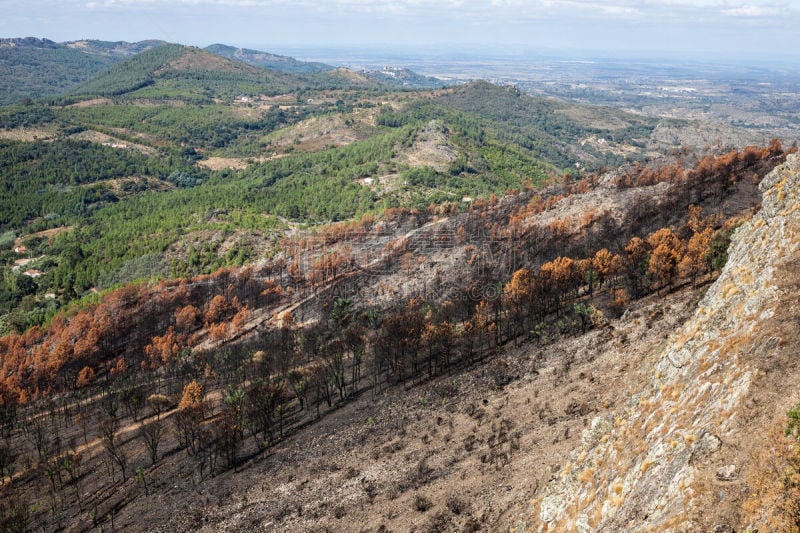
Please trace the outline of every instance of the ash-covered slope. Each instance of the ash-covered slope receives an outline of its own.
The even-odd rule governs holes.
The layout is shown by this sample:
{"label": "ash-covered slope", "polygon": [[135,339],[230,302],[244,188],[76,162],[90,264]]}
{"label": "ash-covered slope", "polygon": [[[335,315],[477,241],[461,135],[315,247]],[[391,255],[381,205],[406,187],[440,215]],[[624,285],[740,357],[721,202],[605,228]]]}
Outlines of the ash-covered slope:
{"label": "ash-covered slope", "polygon": [[[793,386],[799,373],[793,355],[798,343],[798,285],[796,275],[800,257],[800,160],[795,154],[762,181],[763,210],[736,231],[725,270],[702,299],[693,317],[650,356],[652,379],[613,414],[595,419],[557,478],[532,503],[528,517],[515,525],[530,531],[717,531],[718,525],[728,531],[754,527],[775,532],[786,522],[779,492],[786,486],[785,457],[770,451],[773,435],[781,435],[787,420],[781,416],[799,399]],[[765,496],[771,489],[777,493],[768,503]]]}

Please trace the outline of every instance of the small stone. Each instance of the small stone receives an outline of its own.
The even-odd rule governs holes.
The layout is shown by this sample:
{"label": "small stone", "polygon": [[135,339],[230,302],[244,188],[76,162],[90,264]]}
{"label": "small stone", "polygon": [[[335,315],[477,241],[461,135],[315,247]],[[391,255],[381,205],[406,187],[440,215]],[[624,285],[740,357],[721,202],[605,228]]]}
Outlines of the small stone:
{"label": "small stone", "polygon": [[692,449],[691,462],[690,464],[699,464],[708,460],[710,456],[719,451],[721,447],[721,440],[716,436],[710,433],[704,433],[694,445]]}
{"label": "small stone", "polygon": [[734,530],[732,526],[726,524],[723,524],[719,525],[715,525],[713,529],[713,533],[734,533]]}
{"label": "small stone", "polygon": [[709,455],[715,453],[720,449],[721,445],[721,440],[716,436],[710,433],[704,433],[701,439],[698,446],[704,455]]}
{"label": "small stone", "polygon": [[721,481],[731,481],[737,479],[737,469],[736,465],[729,465],[718,468],[716,472],[716,478]]}

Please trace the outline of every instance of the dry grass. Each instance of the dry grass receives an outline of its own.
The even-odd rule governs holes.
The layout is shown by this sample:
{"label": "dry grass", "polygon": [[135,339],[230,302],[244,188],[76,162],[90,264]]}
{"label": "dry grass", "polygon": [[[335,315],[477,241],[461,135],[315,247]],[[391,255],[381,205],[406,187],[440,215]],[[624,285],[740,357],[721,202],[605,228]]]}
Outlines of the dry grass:
{"label": "dry grass", "polygon": [[[278,130],[264,137],[262,141],[270,144],[273,149],[278,148],[290,149],[295,152],[316,152],[330,147],[343,146],[359,140],[362,136],[359,132],[359,128],[364,126],[359,122],[360,113],[353,113],[347,116],[339,115],[331,115],[309,118],[298,123]],[[350,124],[345,123],[349,119],[351,120]]]}
{"label": "dry grass", "polygon": [[225,170],[226,169],[242,170],[248,167],[248,164],[245,160],[238,158],[210,157],[197,163],[198,165],[209,169],[213,171]]}
{"label": "dry grass", "polygon": [[784,418],[778,418],[770,429],[764,440],[766,445],[756,451],[747,480],[749,495],[742,507],[745,517],[742,523],[750,523],[762,530],[777,532],[797,532],[797,519],[800,515],[800,447],[796,439],[787,436],[783,431],[788,421]]}
{"label": "dry grass", "polygon": [[140,144],[119,139],[103,133],[92,130],[86,130],[71,136],[71,138],[76,139],[83,140],[99,144],[120,145],[126,146],[118,149],[134,150],[149,155],[153,155],[157,152],[154,148]]}
{"label": "dry grass", "polygon": [[95,98],[85,100],[66,106],[68,108],[79,108],[90,107],[100,105],[113,105],[114,101],[109,98]]}
{"label": "dry grass", "polygon": [[14,246],[18,246],[22,244],[23,241],[32,238],[50,239],[62,233],[69,232],[73,230],[73,226],[61,226],[59,227],[53,228],[33,233],[19,237],[14,241]]}
{"label": "dry grass", "polygon": [[54,133],[45,129],[29,128],[17,128],[8,130],[0,129],[0,139],[4,139],[20,141],[48,140],[54,138]]}

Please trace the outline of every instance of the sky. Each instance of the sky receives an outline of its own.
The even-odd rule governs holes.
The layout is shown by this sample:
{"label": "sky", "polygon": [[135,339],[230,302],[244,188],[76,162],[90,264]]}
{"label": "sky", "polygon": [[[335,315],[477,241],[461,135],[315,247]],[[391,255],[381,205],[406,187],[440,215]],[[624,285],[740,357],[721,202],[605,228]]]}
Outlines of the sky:
{"label": "sky", "polygon": [[0,0],[0,37],[44,37],[59,41],[88,38],[135,41],[151,38],[201,46],[219,43],[263,49],[282,47],[379,47],[394,49],[408,47],[491,50],[540,50],[586,52],[608,52],[634,56],[667,55],[733,58],[800,57],[800,0],[405,0]]}

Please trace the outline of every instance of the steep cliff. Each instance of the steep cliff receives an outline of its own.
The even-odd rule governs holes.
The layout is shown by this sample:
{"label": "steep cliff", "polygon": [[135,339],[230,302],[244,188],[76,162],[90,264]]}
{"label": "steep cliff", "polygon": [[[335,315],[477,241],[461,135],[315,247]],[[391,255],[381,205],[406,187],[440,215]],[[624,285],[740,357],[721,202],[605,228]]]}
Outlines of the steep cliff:
{"label": "steep cliff", "polygon": [[652,378],[612,415],[595,418],[557,477],[532,501],[530,513],[522,529],[545,531],[728,531],[732,528],[763,527],[773,531],[789,523],[774,516],[784,511],[752,500],[769,491],[763,486],[772,484],[778,493],[785,485],[786,454],[776,453],[792,444],[776,442],[786,424],[783,415],[798,399],[795,387],[799,370],[794,362],[800,328],[797,273],[800,266],[800,161],[795,154],[762,181],[763,206],[760,212],[735,232],[724,271],[704,296],[693,316],[646,359]]}

